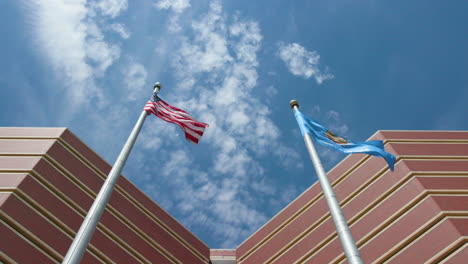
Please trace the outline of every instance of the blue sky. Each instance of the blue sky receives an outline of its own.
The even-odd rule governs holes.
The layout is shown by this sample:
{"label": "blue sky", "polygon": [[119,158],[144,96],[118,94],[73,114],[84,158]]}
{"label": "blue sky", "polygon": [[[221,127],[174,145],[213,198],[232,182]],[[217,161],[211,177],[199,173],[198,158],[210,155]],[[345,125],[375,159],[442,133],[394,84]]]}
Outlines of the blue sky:
{"label": "blue sky", "polygon": [[[160,96],[171,104],[186,110],[199,120],[210,124],[198,147],[188,143],[179,128],[152,117],[148,117],[123,173],[128,178],[212,248],[234,248],[317,180],[288,102],[298,98],[303,112],[328,126],[337,133],[357,141],[364,141],[379,129],[402,130],[468,130],[468,20],[466,16],[468,2],[460,0],[446,1],[415,1],[331,0],[327,1],[163,0],[142,1],[110,0],[93,1],[79,0],[35,0],[27,1],[5,0],[0,3],[0,53],[0,122],[2,126],[67,127],[109,162],[113,163],[151,92],[154,82],[159,81],[163,86]],[[332,150],[318,147],[326,168],[330,169],[345,156]]]}

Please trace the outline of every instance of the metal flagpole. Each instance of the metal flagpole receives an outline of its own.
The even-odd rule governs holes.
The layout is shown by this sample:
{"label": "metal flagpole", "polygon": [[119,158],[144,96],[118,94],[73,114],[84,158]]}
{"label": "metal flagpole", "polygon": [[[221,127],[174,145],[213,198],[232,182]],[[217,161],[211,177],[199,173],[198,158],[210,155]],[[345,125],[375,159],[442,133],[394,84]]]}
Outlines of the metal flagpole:
{"label": "metal flagpole", "polygon": [[[62,263],[65,264],[78,264],[82,258],[89,242],[104,211],[111,194],[134,144],[148,113],[144,109],[140,115],[140,116],[127,140],[111,170],[86,216],[67,253]],[[153,93],[158,93],[161,88],[161,84],[158,81],[154,86]]]}
{"label": "metal flagpole", "polygon": [[[363,264],[361,257],[343,214],[338,202],[335,194],[326,174],[312,140],[309,134],[304,134],[304,141],[315,169],[331,214],[333,220],[339,237],[345,254],[350,264]],[[299,110],[299,105],[296,100],[292,100],[290,103],[291,108],[295,111]]]}

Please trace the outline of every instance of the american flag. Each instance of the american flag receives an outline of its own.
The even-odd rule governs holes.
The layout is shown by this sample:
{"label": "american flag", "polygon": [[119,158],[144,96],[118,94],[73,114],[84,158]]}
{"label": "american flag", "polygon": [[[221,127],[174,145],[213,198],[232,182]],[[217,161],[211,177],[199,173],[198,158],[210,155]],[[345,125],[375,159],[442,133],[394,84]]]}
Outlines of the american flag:
{"label": "american flag", "polygon": [[159,98],[155,92],[145,106],[144,110],[155,115],[160,118],[168,122],[177,124],[182,128],[185,134],[186,139],[194,144],[198,144],[199,140],[203,134],[205,129],[209,125],[207,124],[196,120],[183,110],[168,104],[160,98]]}

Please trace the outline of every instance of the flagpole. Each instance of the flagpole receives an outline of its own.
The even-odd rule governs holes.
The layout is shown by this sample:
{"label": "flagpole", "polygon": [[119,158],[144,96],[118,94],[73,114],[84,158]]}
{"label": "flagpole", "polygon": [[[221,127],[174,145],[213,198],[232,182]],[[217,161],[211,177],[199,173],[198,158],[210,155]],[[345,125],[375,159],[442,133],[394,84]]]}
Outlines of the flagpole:
{"label": "flagpole", "polygon": [[[145,119],[148,114],[145,110],[143,110],[126,142],[109,174],[95,199],[71,245],[62,263],[65,264],[79,264],[87,248],[89,242],[104,211],[107,203],[116,184],[133,146],[145,120]],[[158,81],[154,86],[153,93],[158,93],[161,88],[161,85]]]}
{"label": "flagpole", "polygon": [[[304,136],[304,140],[316,172],[328,206],[344,251],[347,259],[350,264],[363,264],[362,260],[345,218],[340,207],[335,194],[320,160],[319,156],[315,148],[312,140],[309,134],[307,132]],[[299,108],[299,104],[296,100],[292,100],[290,103],[291,108],[296,112]]]}

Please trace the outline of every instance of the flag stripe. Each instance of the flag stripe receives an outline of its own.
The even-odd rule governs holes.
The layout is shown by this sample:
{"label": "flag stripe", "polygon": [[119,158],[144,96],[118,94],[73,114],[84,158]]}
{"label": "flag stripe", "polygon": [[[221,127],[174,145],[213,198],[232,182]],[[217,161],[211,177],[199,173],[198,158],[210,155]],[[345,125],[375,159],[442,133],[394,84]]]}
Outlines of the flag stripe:
{"label": "flag stripe", "polygon": [[174,123],[178,125],[184,130],[186,138],[190,141],[195,142],[193,143],[198,143],[199,138],[203,135],[203,131],[193,131],[188,128],[184,122],[173,119],[169,116],[167,116],[164,114],[160,112],[156,112],[156,114],[155,115],[164,120],[168,122]]}
{"label": "flag stripe", "polygon": [[190,115],[185,111],[183,110],[168,104],[166,102],[162,100],[158,101],[160,102],[164,105],[174,110],[175,111],[183,112],[184,113],[188,115]]}
{"label": "flag stripe", "polygon": [[189,117],[191,116],[181,112],[175,112],[161,104],[157,104],[159,112],[165,113],[173,118],[181,120],[193,120],[193,118]]}
{"label": "flag stripe", "polygon": [[157,116],[164,120],[168,122],[172,122],[178,124],[184,131],[188,129],[193,131],[195,133],[199,134],[200,136],[203,134],[204,128],[195,127],[195,129],[191,128],[193,127],[190,122],[194,122],[191,120],[181,121],[174,119],[169,115],[165,113],[161,112],[159,112],[155,115]]}
{"label": "flag stripe", "polygon": [[176,124],[182,129],[187,140],[197,145],[199,141],[204,132],[204,131],[208,124],[201,122],[196,120],[192,117],[187,112],[183,110],[168,104],[162,100],[155,94],[151,98],[145,106],[144,109],[145,111],[158,117],[165,121]]}
{"label": "flag stripe", "polygon": [[183,112],[172,109],[166,105],[160,102],[158,102],[154,103],[158,105],[160,111],[163,111],[175,116],[177,116],[180,118],[189,118],[190,120],[190,115],[185,112]]}
{"label": "flag stripe", "polygon": [[185,133],[197,139],[198,139],[202,136],[200,134],[196,133],[196,132],[189,129],[184,129]]}
{"label": "flag stripe", "polygon": [[159,107],[161,107],[157,109],[161,111],[160,112],[166,113],[168,116],[180,119],[180,120],[184,120],[191,121],[191,124],[200,128],[205,128],[206,126],[206,124],[195,120],[189,115],[184,111],[181,113],[176,113],[168,109],[168,108],[161,104],[156,105]]}
{"label": "flag stripe", "polygon": [[186,139],[187,139],[192,142],[197,143],[198,143],[199,139],[199,138],[194,137],[186,132],[185,135]]}
{"label": "flag stripe", "polygon": [[189,115],[180,115],[180,113],[175,113],[168,110],[167,108],[161,107],[161,104],[158,104],[156,108],[160,111],[157,111],[162,114],[165,114],[167,117],[176,119],[182,121],[186,121],[192,123],[192,124],[201,128],[207,127],[205,126],[207,125],[203,123],[195,120]]}

